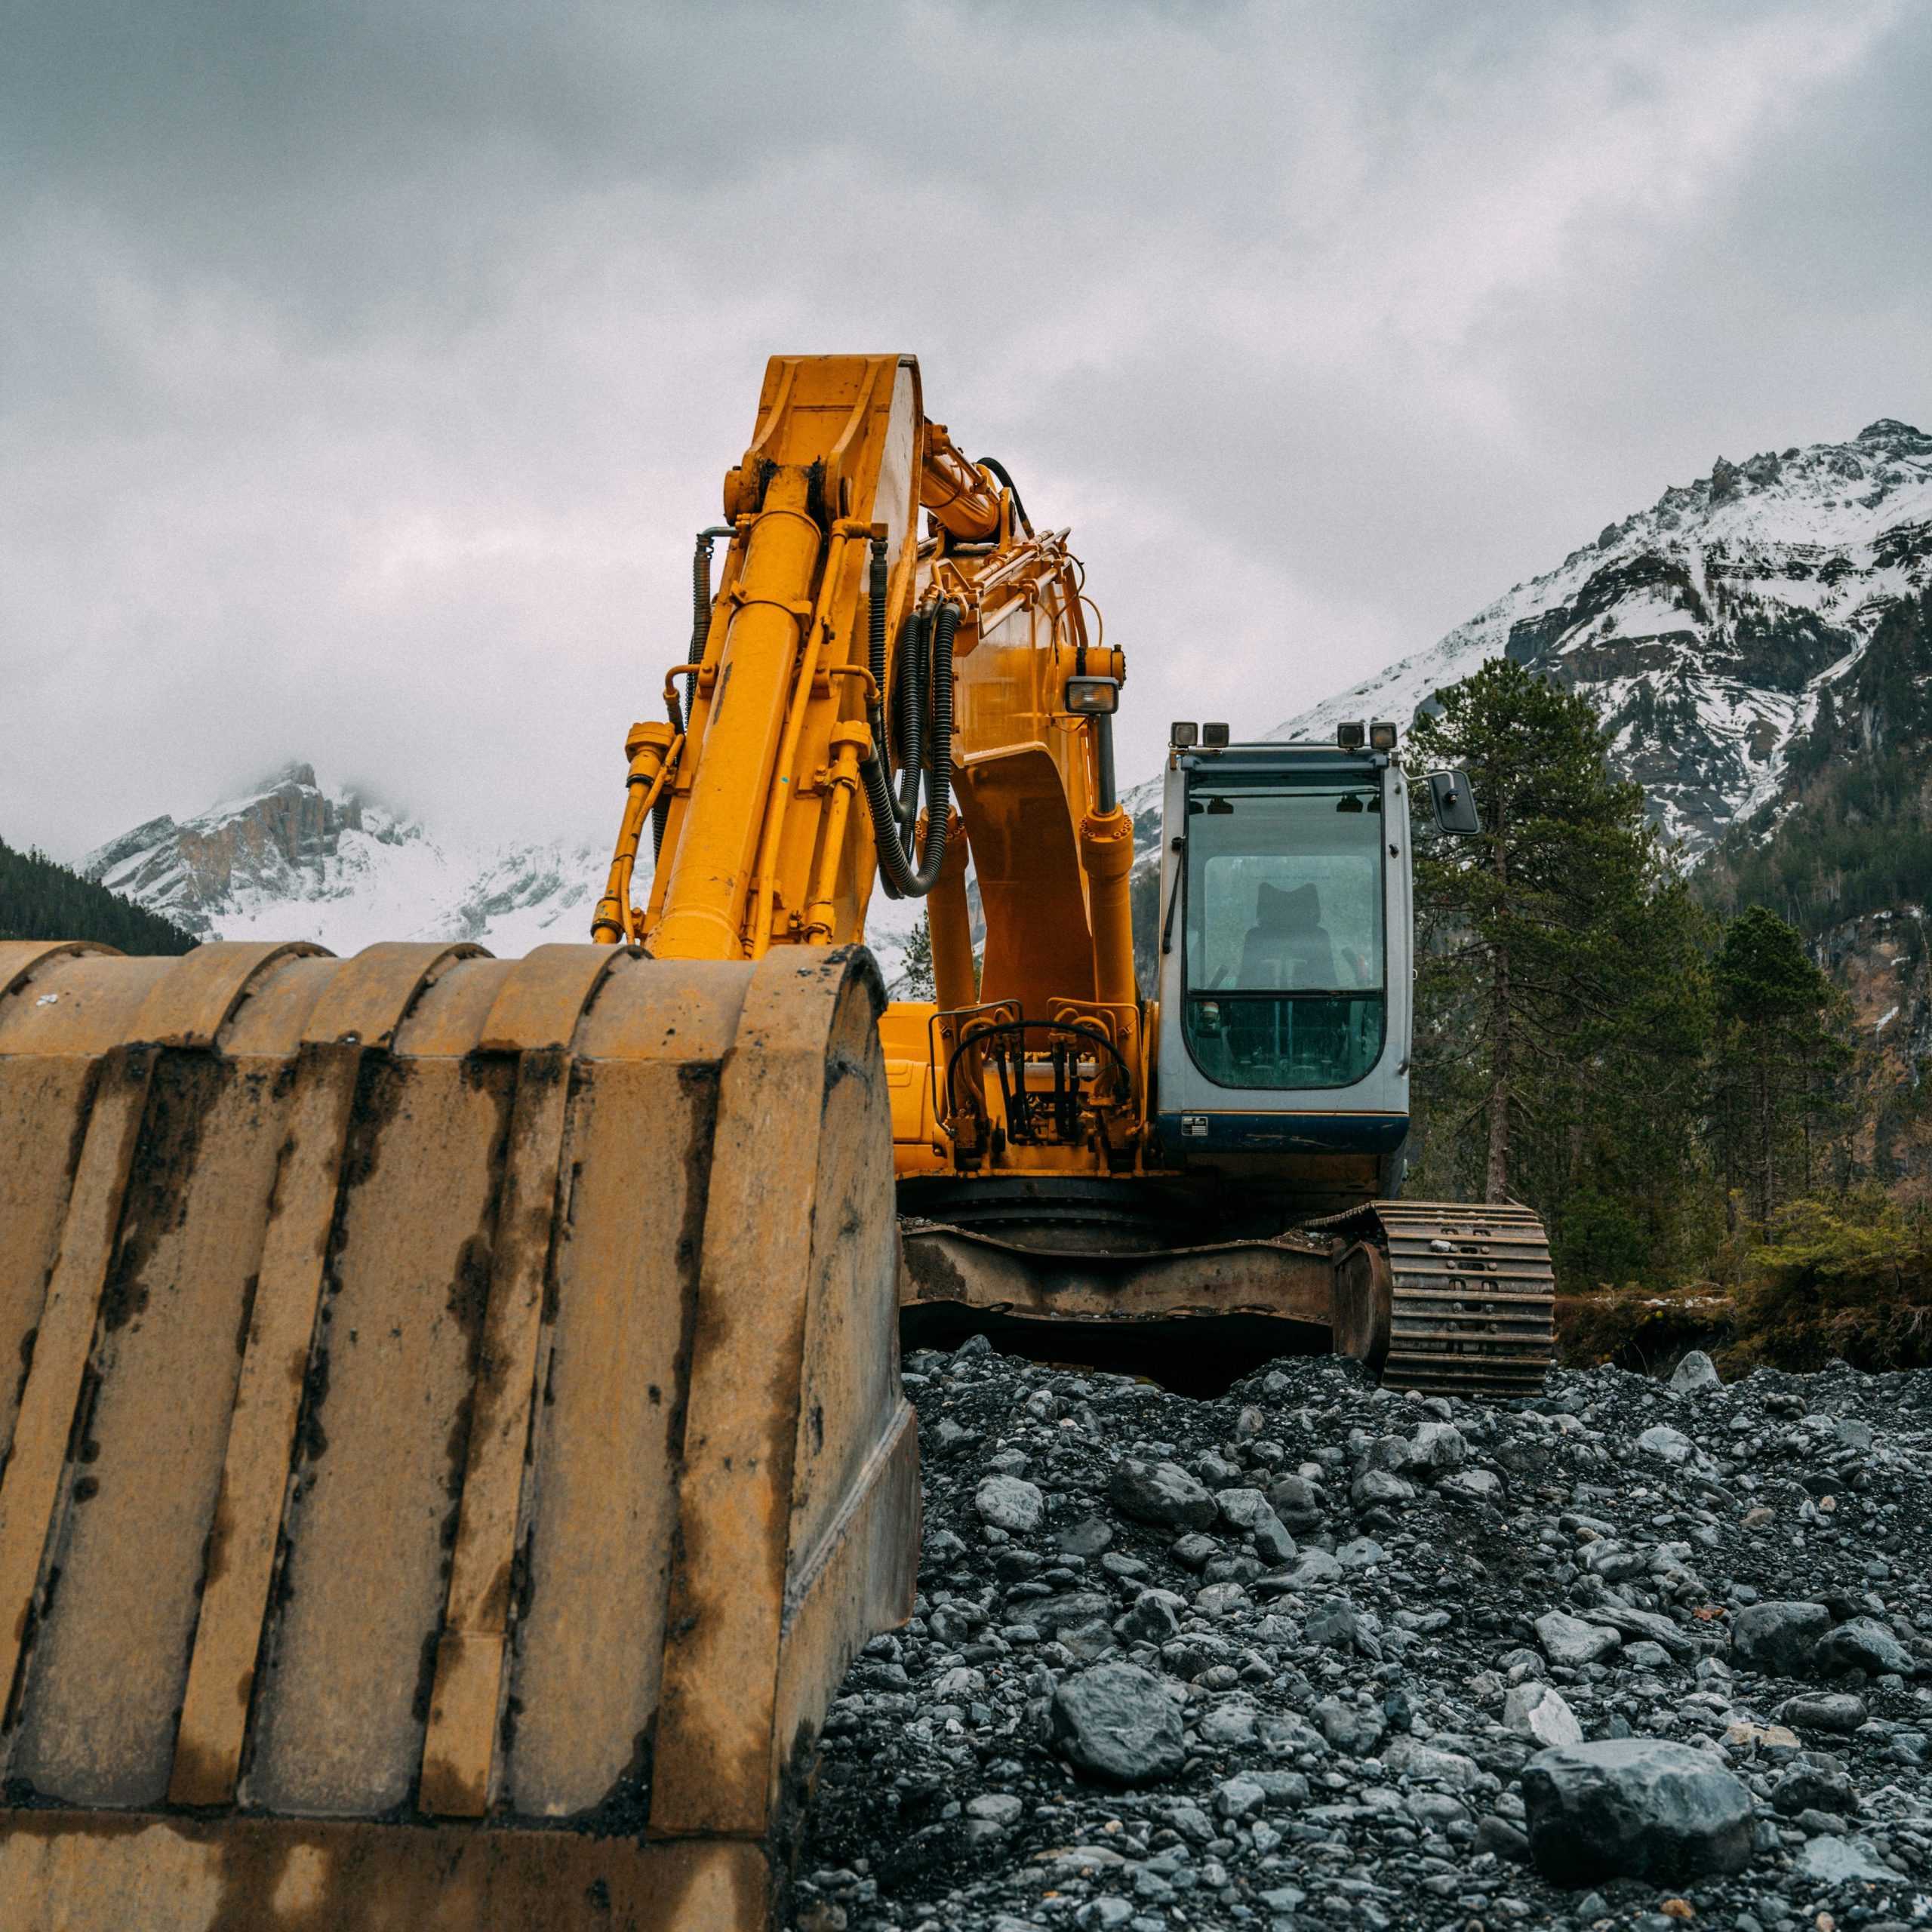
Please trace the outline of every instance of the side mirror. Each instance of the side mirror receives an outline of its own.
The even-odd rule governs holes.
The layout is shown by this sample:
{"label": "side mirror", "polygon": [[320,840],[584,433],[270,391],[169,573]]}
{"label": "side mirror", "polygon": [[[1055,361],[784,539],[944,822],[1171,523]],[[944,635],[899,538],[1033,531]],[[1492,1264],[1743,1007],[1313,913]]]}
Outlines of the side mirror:
{"label": "side mirror", "polygon": [[1441,832],[1457,837],[1478,834],[1483,829],[1471,782],[1466,771],[1454,769],[1428,774],[1435,820]]}

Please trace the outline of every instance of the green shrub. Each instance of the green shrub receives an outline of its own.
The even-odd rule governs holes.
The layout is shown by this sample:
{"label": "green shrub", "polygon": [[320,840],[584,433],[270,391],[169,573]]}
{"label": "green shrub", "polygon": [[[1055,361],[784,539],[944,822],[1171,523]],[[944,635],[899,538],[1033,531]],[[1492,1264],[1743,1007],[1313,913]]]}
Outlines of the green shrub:
{"label": "green shrub", "polygon": [[1815,1370],[1838,1358],[1867,1371],[1932,1366],[1932,1231],[1874,1186],[1830,1198],[1806,1198],[1791,1203],[1773,1216],[1765,1241],[1748,1251],[1738,1296],[1734,1339],[1725,1356],[1727,1374],[1762,1364],[1794,1372]]}

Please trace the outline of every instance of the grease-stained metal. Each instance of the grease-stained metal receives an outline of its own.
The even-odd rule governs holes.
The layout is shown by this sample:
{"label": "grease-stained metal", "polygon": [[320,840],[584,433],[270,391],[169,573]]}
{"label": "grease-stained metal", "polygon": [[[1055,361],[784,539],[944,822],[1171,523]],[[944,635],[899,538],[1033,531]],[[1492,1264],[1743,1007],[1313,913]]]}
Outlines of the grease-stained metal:
{"label": "grease-stained metal", "polygon": [[[213,946],[174,961],[127,961],[68,949],[0,949],[0,1118],[41,1152],[0,1188],[0,1330],[32,1337],[0,1491],[0,1572],[16,1668],[1,1746],[14,1803],[0,1807],[0,1922],[216,1932],[765,1925],[779,1892],[801,1772],[835,1684],[866,1637],[909,1614],[917,1545],[916,1440],[897,1378],[890,1127],[875,971],[857,951],[686,968],[617,947],[559,946],[499,962],[466,946],[385,946],[340,962],[300,949]],[[786,1155],[775,1175],[766,1131],[777,1121]]]}

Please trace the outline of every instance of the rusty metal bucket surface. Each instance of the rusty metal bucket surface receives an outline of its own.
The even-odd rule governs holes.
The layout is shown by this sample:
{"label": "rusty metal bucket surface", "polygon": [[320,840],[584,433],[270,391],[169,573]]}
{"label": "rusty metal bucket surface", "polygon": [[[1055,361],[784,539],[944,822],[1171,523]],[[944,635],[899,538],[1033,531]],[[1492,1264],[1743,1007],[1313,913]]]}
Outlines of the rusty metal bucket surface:
{"label": "rusty metal bucket surface", "polygon": [[917,1552],[916,1437],[897,1378],[892,1157],[875,976],[861,953],[786,951],[758,964],[655,963],[624,949],[556,946],[506,961],[458,945],[383,945],[341,961],[295,946],[211,945],[176,961],[0,944],[0,1347],[23,1367],[0,1385],[0,1658],[7,1804],[0,1811],[0,1922],[14,1932],[294,1932],[757,1926],[768,1922],[823,1710],[857,1646],[909,1613]]}

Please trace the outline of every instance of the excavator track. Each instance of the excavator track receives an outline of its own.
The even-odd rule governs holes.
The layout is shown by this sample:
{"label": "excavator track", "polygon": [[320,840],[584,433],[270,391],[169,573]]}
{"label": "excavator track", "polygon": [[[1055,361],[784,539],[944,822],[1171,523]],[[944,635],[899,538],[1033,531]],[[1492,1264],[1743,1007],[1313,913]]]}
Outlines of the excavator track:
{"label": "excavator track", "polygon": [[1380,1200],[1372,1208],[1380,1226],[1392,1277],[1389,1349],[1381,1374],[1386,1386],[1481,1401],[1532,1396],[1540,1392],[1553,1357],[1553,1279],[1546,1235],[1537,1217],[1521,1206]]}

